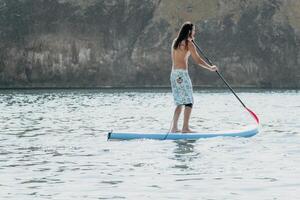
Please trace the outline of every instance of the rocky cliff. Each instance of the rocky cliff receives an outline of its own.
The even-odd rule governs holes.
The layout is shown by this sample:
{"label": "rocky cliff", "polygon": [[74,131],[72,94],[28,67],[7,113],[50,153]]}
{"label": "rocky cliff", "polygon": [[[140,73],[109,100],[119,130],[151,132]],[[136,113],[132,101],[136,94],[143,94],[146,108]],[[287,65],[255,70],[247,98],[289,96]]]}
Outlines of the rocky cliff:
{"label": "rocky cliff", "polygon": [[[300,45],[300,0],[141,0],[0,0],[0,87],[83,87],[106,86],[169,86],[169,75],[171,67],[170,53],[171,43],[182,23],[188,20],[193,22],[196,26],[196,41],[209,56],[219,67],[221,72],[232,85],[239,86],[274,87],[300,87]],[[204,85],[219,86],[224,85],[216,75],[198,67],[190,60],[190,74],[195,85]]]}

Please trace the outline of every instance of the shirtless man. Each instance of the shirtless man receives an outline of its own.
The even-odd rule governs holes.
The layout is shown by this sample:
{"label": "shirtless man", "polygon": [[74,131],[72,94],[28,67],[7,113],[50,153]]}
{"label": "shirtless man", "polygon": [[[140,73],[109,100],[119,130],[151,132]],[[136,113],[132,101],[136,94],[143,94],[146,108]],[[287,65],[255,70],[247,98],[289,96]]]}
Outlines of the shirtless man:
{"label": "shirtless man", "polygon": [[[182,26],[177,37],[174,40],[172,44],[172,48],[171,52],[172,56],[172,71],[170,77],[171,84],[174,101],[176,107],[174,113],[171,131],[172,133],[177,132],[181,132],[186,133],[193,132],[189,127],[189,121],[194,101],[193,98],[193,90],[191,81],[188,72],[188,59],[191,54],[193,59],[198,65],[207,69],[211,71],[217,71],[218,69],[215,65],[211,66],[202,59],[197,52],[195,46],[192,41],[194,39],[195,31],[195,26],[190,22],[185,22]],[[182,110],[182,106],[185,106],[184,113],[184,117],[182,130],[178,130],[178,120]]]}

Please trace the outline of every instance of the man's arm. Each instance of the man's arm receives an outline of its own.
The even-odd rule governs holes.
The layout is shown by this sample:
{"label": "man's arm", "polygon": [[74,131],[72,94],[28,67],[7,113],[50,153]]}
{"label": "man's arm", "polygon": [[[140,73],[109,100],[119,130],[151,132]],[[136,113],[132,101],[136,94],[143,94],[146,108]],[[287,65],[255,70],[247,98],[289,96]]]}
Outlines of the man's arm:
{"label": "man's arm", "polygon": [[188,48],[191,53],[191,55],[193,59],[196,63],[202,67],[207,69],[211,71],[216,71],[218,70],[216,66],[215,65],[211,66],[202,59],[198,53],[194,44],[190,41],[188,41]]}

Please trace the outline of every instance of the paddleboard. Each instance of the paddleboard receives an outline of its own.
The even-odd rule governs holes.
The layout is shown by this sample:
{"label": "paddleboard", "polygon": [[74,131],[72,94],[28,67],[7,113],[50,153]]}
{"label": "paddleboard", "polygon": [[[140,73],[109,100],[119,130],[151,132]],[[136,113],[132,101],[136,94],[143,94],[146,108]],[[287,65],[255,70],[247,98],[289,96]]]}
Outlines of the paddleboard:
{"label": "paddleboard", "polygon": [[113,132],[113,131],[108,133],[108,140],[125,140],[140,139],[144,139],[165,140],[194,140],[203,138],[222,137],[251,137],[257,134],[258,132],[258,127],[256,126],[248,126],[241,130],[217,131],[219,132],[210,132],[188,133],[169,133],[165,132],[159,133],[137,133]]}

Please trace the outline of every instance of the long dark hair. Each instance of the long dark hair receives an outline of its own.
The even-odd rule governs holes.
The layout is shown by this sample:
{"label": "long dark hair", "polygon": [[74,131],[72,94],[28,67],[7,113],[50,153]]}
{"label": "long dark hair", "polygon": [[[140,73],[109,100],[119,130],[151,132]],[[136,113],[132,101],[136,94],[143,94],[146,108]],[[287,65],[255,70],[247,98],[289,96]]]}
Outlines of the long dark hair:
{"label": "long dark hair", "polygon": [[176,49],[178,48],[180,43],[184,40],[185,40],[186,47],[187,49],[188,41],[188,37],[191,36],[191,35],[193,28],[194,25],[190,22],[188,21],[186,22],[182,25],[178,35],[174,43],[173,48]]}

